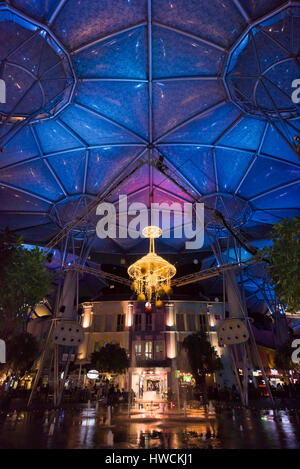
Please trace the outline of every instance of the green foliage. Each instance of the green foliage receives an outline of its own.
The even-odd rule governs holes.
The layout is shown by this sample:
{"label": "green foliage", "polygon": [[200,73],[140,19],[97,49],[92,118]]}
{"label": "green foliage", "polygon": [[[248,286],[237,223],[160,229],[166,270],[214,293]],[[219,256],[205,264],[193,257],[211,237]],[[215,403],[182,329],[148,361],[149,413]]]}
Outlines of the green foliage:
{"label": "green foliage", "polygon": [[28,333],[21,333],[11,338],[7,343],[7,365],[12,368],[15,373],[19,373],[21,375],[27,371],[29,371],[39,354],[39,346],[37,341],[35,337]]}
{"label": "green foliage", "polygon": [[292,355],[295,350],[291,345],[294,339],[295,338],[292,338],[278,348],[275,355],[275,364],[276,368],[280,370],[284,373],[288,372],[289,370],[293,370],[299,373],[300,373],[300,365],[296,363],[293,363],[292,359]]}
{"label": "green foliage", "polygon": [[16,237],[7,231],[0,236],[0,336],[7,338],[18,329],[27,317],[28,309],[33,307],[37,303],[43,299],[50,292],[51,286],[52,275],[46,268],[45,263],[48,257],[37,247],[31,250],[26,249],[22,245],[22,239]]}
{"label": "green foliage", "polygon": [[183,346],[187,351],[189,361],[192,371],[192,373],[198,385],[204,383],[205,375],[216,372],[218,370],[222,369],[221,361],[217,354],[216,350],[210,343],[206,334],[202,333],[195,333],[185,337],[183,342]]}
{"label": "green foliage", "polygon": [[295,312],[299,310],[300,300],[300,217],[294,217],[291,219],[283,219],[278,224],[274,224],[271,236],[272,237],[273,245],[269,247],[265,247],[261,250],[255,256],[257,260],[267,260],[267,268],[270,278],[270,283],[283,304],[285,304],[290,312]]}
{"label": "green foliage", "polygon": [[91,359],[91,365],[100,372],[107,372],[121,374],[127,370],[129,366],[129,360],[125,349],[120,347],[119,344],[108,343],[104,346],[97,352],[93,352]]}

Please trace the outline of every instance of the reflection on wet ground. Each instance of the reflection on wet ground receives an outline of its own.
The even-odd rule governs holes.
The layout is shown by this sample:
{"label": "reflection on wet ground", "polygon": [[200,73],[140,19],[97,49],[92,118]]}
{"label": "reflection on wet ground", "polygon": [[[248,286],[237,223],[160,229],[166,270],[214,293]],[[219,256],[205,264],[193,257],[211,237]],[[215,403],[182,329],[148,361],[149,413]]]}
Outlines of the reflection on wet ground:
{"label": "reflection on wet ground", "polygon": [[135,449],[144,448],[187,449],[194,448],[207,449],[266,448],[300,448],[300,411],[283,411],[238,409],[220,409],[211,405],[206,408],[186,409],[185,413],[161,404],[154,406],[142,404],[132,407],[120,406],[112,410],[111,419],[106,408],[95,409],[95,407],[44,412],[39,411],[0,413],[0,448],[61,448],[72,449],[95,448]]}

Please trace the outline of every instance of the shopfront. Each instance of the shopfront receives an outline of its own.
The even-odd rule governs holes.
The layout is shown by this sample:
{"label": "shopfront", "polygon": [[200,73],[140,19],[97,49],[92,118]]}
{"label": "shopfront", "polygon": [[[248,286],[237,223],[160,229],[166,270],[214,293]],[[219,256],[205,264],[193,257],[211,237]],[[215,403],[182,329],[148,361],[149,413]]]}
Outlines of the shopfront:
{"label": "shopfront", "polygon": [[134,392],[137,400],[140,401],[146,402],[163,401],[167,399],[168,383],[168,374],[169,368],[133,368],[130,370],[131,376],[132,389]]}

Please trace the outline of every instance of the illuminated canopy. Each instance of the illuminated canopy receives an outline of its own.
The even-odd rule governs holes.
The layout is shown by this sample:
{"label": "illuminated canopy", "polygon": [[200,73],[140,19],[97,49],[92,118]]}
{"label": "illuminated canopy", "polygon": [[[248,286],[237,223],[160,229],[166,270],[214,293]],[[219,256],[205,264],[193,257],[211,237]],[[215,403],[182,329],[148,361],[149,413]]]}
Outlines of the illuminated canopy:
{"label": "illuminated canopy", "polygon": [[[300,18],[300,3],[280,0],[147,0],[12,0],[0,9],[0,60],[8,83],[7,104],[0,104],[1,116],[0,191],[1,197],[0,226],[17,230],[30,243],[46,244],[71,217],[76,204],[82,207],[107,187],[142,155],[162,156],[164,160],[208,207],[217,207],[225,217],[234,221],[249,242],[258,246],[265,238],[272,223],[283,217],[299,215],[300,163],[294,139],[299,132],[299,107],[290,101],[292,80],[299,78]],[[144,165],[127,179],[108,200],[115,201],[118,194],[129,194],[129,199],[149,203],[149,192],[154,202],[189,202],[193,199],[160,170]],[[92,250],[101,252],[140,254],[145,251],[145,239],[96,239]],[[159,239],[158,250],[162,253],[179,253],[183,248],[185,239]],[[13,116],[26,117],[26,125],[14,125]],[[202,257],[209,257],[206,238]],[[15,129],[4,139],[9,124]]]}

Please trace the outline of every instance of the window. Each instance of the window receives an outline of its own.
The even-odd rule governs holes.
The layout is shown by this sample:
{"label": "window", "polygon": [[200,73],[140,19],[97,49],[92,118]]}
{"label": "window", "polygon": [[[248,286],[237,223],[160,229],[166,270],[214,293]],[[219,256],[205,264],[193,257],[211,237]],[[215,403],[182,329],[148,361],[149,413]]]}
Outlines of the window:
{"label": "window", "polygon": [[135,354],[136,358],[140,358],[142,355],[142,344],[140,343],[135,343]]}
{"label": "window", "polygon": [[195,315],[191,314],[188,314],[187,317],[187,327],[188,331],[195,331]]}
{"label": "window", "polygon": [[101,330],[101,318],[102,320],[101,316],[99,316],[95,315],[93,318],[94,332],[100,332]]}
{"label": "window", "polygon": [[177,314],[176,317],[177,330],[180,331],[185,331],[184,319],[184,315],[182,314]]}
{"label": "window", "polygon": [[134,319],[135,321],[135,330],[137,331],[141,331],[141,321],[142,317],[141,314],[136,314]]}
{"label": "window", "polygon": [[154,318],[154,323],[156,332],[157,331],[164,331],[165,328],[164,323],[164,313],[158,312],[156,312]]}
{"label": "window", "polygon": [[145,330],[148,331],[152,331],[152,314],[146,314],[146,323]]}
{"label": "window", "polygon": [[203,332],[206,332],[207,330],[207,316],[205,315],[199,315],[199,330]]}
{"label": "window", "polygon": [[151,341],[147,341],[145,344],[145,358],[148,359],[152,359],[152,343]]}
{"label": "window", "polygon": [[117,331],[123,331],[124,329],[124,323],[125,315],[123,314],[118,314],[117,321]]}
{"label": "window", "polygon": [[110,315],[106,315],[105,320],[105,331],[108,332],[112,331],[112,316]]}
{"label": "window", "polygon": [[159,359],[163,359],[164,355],[164,346],[163,342],[156,342],[155,345],[155,358],[159,360]]}

